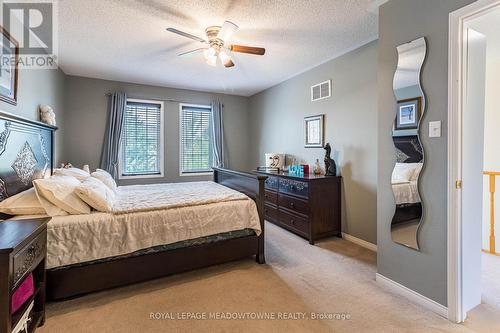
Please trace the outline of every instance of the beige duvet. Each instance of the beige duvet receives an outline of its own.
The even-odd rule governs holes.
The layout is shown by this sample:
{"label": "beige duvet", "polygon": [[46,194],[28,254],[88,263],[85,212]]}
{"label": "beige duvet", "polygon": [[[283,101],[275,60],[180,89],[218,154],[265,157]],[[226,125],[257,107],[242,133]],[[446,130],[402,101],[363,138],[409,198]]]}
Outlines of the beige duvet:
{"label": "beige duvet", "polygon": [[249,228],[260,234],[260,224],[255,202],[241,193],[212,182],[195,182],[191,183],[181,183],[129,186],[119,187],[112,213],[95,213],[84,215],[56,216],[48,224],[47,268],[51,268],[94,260],[108,257],[126,254],[142,249],[215,234]]}

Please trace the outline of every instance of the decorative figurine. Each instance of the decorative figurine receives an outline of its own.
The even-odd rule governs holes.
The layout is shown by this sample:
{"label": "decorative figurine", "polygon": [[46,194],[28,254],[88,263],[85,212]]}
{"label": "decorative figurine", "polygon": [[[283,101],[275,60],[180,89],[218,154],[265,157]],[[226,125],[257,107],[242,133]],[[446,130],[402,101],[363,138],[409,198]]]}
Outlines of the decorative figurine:
{"label": "decorative figurine", "polygon": [[324,148],[326,152],[324,160],[325,166],[325,176],[336,176],[337,174],[335,161],[330,157],[331,153],[331,147],[329,143],[327,143]]}
{"label": "decorative figurine", "polygon": [[315,165],[313,169],[313,173],[316,175],[320,175],[322,170],[321,169],[320,162],[319,164],[319,159],[316,159],[316,161]]}
{"label": "decorative figurine", "polygon": [[46,105],[39,105],[40,120],[45,123],[49,125],[56,126],[56,121],[55,114],[53,110],[50,106]]}

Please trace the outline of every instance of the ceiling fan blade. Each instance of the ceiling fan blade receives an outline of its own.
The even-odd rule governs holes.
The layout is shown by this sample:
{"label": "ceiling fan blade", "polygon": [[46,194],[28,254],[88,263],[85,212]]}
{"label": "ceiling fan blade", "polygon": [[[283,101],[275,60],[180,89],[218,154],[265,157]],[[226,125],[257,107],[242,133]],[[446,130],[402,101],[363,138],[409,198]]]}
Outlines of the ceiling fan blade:
{"label": "ceiling fan blade", "polygon": [[231,38],[234,33],[238,30],[238,26],[235,24],[229,21],[225,21],[222,26],[217,36],[217,37],[227,43]]}
{"label": "ceiling fan blade", "polygon": [[193,56],[199,53],[201,53],[208,48],[197,48],[199,49],[192,50],[178,54],[179,57],[188,57]]}
{"label": "ceiling fan blade", "polygon": [[173,33],[180,35],[184,37],[189,38],[202,43],[208,43],[207,41],[203,39],[188,33],[178,30],[174,28],[167,28],[166,30]]}
{"label": "ceiling fan blade", "polygon": [[265,48],[254,47],[239,45],[231,45],[230,50],[234,52],[244,53],[256,55],[264,55],[265,53]]}

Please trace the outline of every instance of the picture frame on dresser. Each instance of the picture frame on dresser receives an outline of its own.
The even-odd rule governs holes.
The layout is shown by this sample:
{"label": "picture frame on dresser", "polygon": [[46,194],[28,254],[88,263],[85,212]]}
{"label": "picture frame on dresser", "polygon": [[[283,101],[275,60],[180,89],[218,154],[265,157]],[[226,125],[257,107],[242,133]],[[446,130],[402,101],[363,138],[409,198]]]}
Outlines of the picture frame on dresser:
{"label": "picture frame on dresser", "polygon": [[2,37],[0,40],[1,47],[0,48],[0,101],[2,101],[13,105],[17,105],[18,83],[18,67],[17,65],[19,61],[19,43],[2,27],[0,27]]}

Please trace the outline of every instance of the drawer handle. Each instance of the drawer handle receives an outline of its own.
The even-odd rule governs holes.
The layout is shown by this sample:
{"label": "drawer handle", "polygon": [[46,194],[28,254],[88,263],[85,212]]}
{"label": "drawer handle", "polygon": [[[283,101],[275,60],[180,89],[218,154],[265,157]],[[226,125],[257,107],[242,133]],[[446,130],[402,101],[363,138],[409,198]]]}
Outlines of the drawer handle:
{"label": "drawer handle", "polygon": [[292,201],[290,204],[290,207],[295,208],[295,205]]}
{"label": "drawer handle", "polygon": [[295,224],[295,220],[293,219],[292,218],[291,222],[294,226]]}

